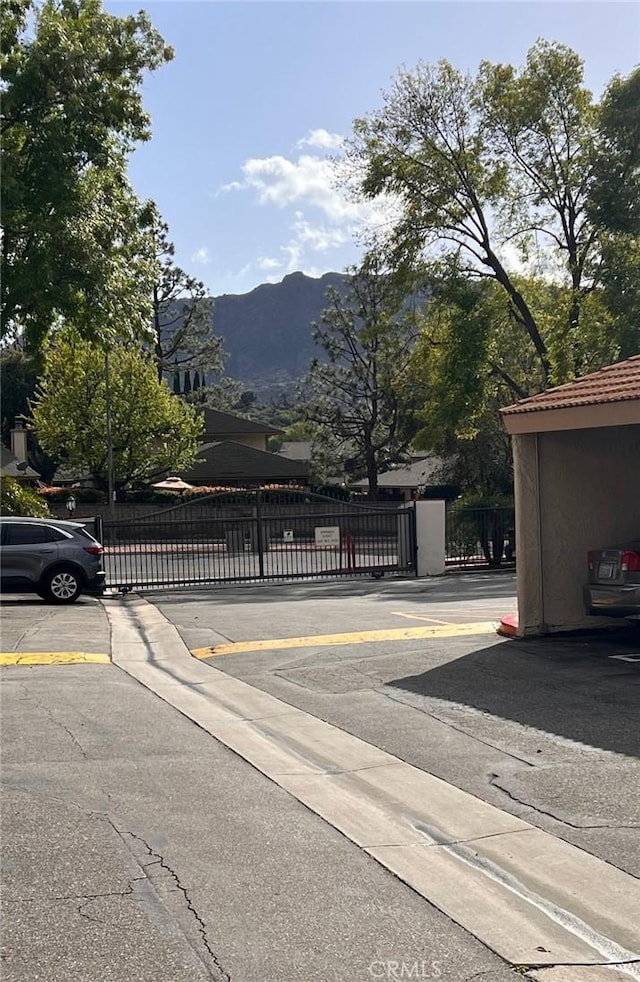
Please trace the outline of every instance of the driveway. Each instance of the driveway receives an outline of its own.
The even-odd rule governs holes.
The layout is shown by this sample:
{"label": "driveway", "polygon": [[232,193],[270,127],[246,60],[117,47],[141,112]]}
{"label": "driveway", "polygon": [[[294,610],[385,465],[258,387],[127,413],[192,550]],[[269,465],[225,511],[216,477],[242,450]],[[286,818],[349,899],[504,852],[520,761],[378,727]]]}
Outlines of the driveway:
{"label": "driveway", "polygon": [[552,833],[640,877],[640,641],[633,631],[521,641],[502,638],[495,633],[495,621],[515,607],[514,582],[511,574],[480,574],[431,580],[264,586],[149,595],[149,599],[175,624],[188,647],[216,668],[249,683]]}

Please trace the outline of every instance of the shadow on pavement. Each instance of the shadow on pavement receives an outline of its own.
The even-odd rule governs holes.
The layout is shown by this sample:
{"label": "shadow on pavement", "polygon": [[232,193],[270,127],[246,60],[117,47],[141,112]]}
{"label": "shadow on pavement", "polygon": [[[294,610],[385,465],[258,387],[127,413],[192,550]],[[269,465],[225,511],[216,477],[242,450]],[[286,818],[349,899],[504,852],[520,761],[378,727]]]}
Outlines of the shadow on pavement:
{"label": "shadow on pavement", "polygon": [[611,656],[640,654],[640,632],[632,628],[608,633],[606,638],[589,636],[518,640],[478,650],[420,674],[390,681],[390,687],[430,697],[463,704],[481,711],[581,743],[640,758],[640,662],[618,661]]}

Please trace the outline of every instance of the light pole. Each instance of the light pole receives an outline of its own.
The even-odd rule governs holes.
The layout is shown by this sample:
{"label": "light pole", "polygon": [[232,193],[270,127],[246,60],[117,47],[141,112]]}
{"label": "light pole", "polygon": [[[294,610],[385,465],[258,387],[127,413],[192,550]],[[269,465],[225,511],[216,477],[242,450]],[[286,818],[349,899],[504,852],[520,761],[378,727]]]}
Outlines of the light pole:
{"label": "light pole", "polygon": [[109,353],[105,350],[105,393],[106,415],[107,456],[109,517],[113,521],[115,506],[115,489],[113,459],[113,443],[112,424],[111,401],[110,385],[109,362]]}

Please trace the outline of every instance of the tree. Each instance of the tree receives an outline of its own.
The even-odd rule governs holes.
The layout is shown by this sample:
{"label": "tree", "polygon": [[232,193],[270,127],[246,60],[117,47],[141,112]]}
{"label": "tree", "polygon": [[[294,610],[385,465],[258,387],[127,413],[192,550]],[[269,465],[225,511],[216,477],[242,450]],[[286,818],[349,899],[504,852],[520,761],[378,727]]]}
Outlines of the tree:
{"label": "tree", "polygon": [[306,400],[303,410],[304,419],[318,427],[322,442],[332,455],[334,472],[341,458],[350,457],[353,467],[367,474],[370,496],[376,498],[378,491],[378,475],[385,466],[398,459],[407,446],[412,433],[408,426],[407,389],[404,383],[404,373],[412,354],[416,333],[412,309],[405,306],[404,286],[380,273],[376,267],[365,266],[352,272],[348,292],[328,291],[329,305],[313,329],[315,342],[323,348],[326,360],[314,359],[301,393]]}
{"label": "tree", "polygon": [[[367,198],[390,194],[399,207],[399,218],[377,238],[391,269],[425,266],[444,257],[456,263],[459,273],[469,278],[495,280],[510,306],[510,315],[537,360],[541,387],[563,381],[584,370],[581,322],[584,306],[603,275],[602,221],[589,202],[597,177],[599,112],[584,84],[581,58],[562,45],[539,41],[530,51],[524,68],[484,63],[475,78],[462,74],[444,60],[436,66],[420,64],[414,72],[400,72],[381,109],[356,123],[351,153],[357,168],[354,180],[357,193]],[[535,260],[537,272],[564,287],[551,324],[543,324],[537,317],[532,300],[513,272],[516,258],[522,266]],[[619,355],[624,324],[618,319],[606,324],[608,334],[598,344],[606,363]],[[640,146],[629,144],[631,162],[638,166]],[[612,177],[611,195],[620,186],[621,174]]]}
{"label": "tree", "polygon": [[[112,411],[113,456],[116,487],[144,485],[166,472],[189,467],[195,461],[203,424],[194,409],[172,394],[166,382],[159,382],[153,361],[138,343],[113,345],[109,352],[110,399]],[[73,329],[57,332],[45,349],[43,371],[33,411],[33,418],[38,438],[44,449],[68,468],[92,475],[104,489],[108,486],[106,423],[105,349],[83,339]]]}
{"label": "tree", "polygon": [[9,477],[0,477],[0,514],[8,516],[49,517],[50,513],[46,502],[31,488],[24,486],[14,479]]}
{"label": "tree", "polygon": [[154,231],[156,250],[157,273],[153,287],[153,322],[154,350],[159,378],[184,370],[188,377],[192,371],[198,378],[199,384],[194,389],[201,388],[200,374],[219,375],[224,363],[221,338],[211,335],[213,299],[207,295],[204,284],[192,277],[174,263],[175,248],[168,238],[168,226],[159,220]]}
{"label": "tree", "polygon": [[149,119],[142,107],[140,88],[145,71],[154,70],[173,56],[144,12],[121,18],[103,11],[100,0],[46,0],[37,6],[32,0],[13,0],[4,6],[2,103],[3,177],[1,194],[3,275],[0,293],[3,337],[23,333],[29,347],[39,347],[51,327],[62,318],[72,321],[85,336],[144,333],[149,327],[154,266],[151,206],[138,200],[126,179],[126,160],[134,145],[150,137]]}
{"label": "tree", "polygon": [[15,417],[19,415],[29,415],[29,400],[34,397],[38,375],[38,365],[37,360],[18,349],[7,348],[0,353],[0,374],[2,381],[0,392],[0,411],[2,431],[2,441],[6,446],[10,446],[10,431],[14,424]]}
{"label": "tree", "polygon": [[625,79],[618,77],[613,79],[599,107],[599,134],[596,150],[594,169],[595,180],[591,193],[591,206],[594,218],[604,230],[602,249],[603,253],[602,284],[607,304],[617,323],[621,325],[620,356],[624,358],[640,352],[640,164],[639,160],[640,136],[640,68]]}
{"label": "tree", "polygon": [[[447,462],[442,481],[485,496],[507,495],[513,491],[510,441],[498,414],[501,408],[540,390],[544,383],[540,363],[513,315],[511,306],[500,285],[489,279],[469,280],[453,267],[441,266],[431,285],[429,303],[422,309],[418,342],[407,373],[422,405],[415,417],[422,423],[413,445],[439,453]],[[594,291],[583,303],[580,333],[580,358],[590,371],[607,359],[606,340],[611,319],[602,291]],[[517,290],[526,295],[543,337],[552,343],[557,308],[567,305],[569,288],[541,279],[513,275]]]}

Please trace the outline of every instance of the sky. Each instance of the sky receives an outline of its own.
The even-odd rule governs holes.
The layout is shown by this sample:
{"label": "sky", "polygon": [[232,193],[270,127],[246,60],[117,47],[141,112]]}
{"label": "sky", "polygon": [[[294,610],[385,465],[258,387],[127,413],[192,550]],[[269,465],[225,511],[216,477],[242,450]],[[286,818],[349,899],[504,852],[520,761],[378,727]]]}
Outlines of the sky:
{"label": "sky", "polygon": [[131,155],[130,178],[139,196],[154,198],[169,228],[179,266],[203,281],[212,295],[240,294],[299,270],[315,277],[357,263],[364,251],[358,235],[367,223],[366,211],[336,190],[331,159],[352,131],[353,120],[376,111],[398,70],[445,58],[460,70],[474,73],[482,60],[523,65],[527,51],[540,37],[569,45],[584,58],[586,83],[597,96],[614,73],[627,74],[640,60],[640,3],[598,2],[448,0],[444,2],[389,0],[233,0],[152,0],[148,3],[106,0],[107,9],[122,16],[144,8],[175,54],[174,60],[144,80],[144,104],[152,119],[153,137]]}

